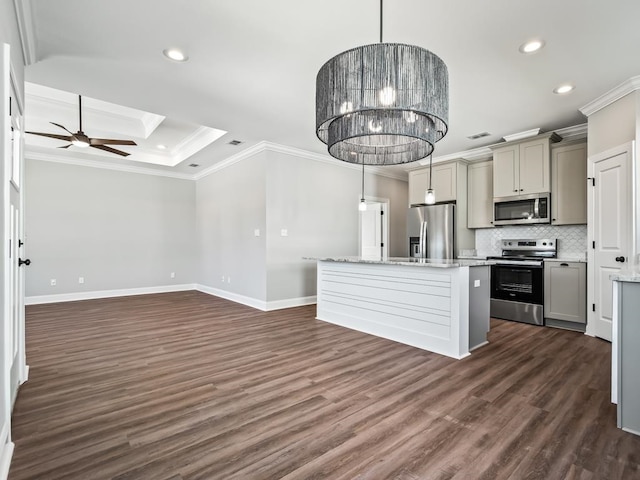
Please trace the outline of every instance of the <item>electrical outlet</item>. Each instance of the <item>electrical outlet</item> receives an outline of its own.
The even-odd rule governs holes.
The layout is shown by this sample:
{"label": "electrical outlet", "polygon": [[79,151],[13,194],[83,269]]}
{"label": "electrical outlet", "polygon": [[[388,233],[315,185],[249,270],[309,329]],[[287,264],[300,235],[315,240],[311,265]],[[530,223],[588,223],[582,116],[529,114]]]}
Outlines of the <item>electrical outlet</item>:
{"label": "electrical outlet", "polygon": [[231,281],[231,277],[229,277],[231,276],[227,277],[227,281],[230,285]]}
{"label": "electrical outlet", "polygon": [[224,274],[221,278],[222,283],[226,282],[225,281],[225,277]]}
{"label": "electrical outlet", "polygon": [[84,277],[80,276],[78,279],[78,283],[80,284],[84,284],[85,282],[85,281]]}
{"label": "electrical outlet", "polygon": [[259,237],[260,235],[260,230],[258,229],[254,229],[254,235],[255,237]]}
{"label": "electrical outlet", "polygon": [[474,288],[479,287],[480,287],[480,280],[478,279],[476,280],[474,280]]}
{"label": "electrical outlet", "polygon": [[288,230],[286,229],[281,229],[281,236],[283,237],[287,237],[288,235]]}
{"label": "electrical outlet", "polygon": [[50,281],[50,285],[52,286],[56,286],[57,284],[57,283],[56,279],[51,279]]}
{"label": "electrical outlet", "polygon": [[171,279],[175,278],[176,275],[175,272],[171,272],[170,274],[170,278],[173,278]]}

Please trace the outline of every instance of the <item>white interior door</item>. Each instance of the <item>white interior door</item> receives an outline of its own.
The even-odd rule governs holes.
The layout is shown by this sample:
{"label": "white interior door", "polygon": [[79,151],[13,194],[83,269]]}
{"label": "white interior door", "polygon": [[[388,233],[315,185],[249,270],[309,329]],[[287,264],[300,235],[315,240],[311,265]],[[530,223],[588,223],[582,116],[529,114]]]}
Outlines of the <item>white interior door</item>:
{"label": "white interior door", "polygon": [[25,268],[31,261],[24,258],[23,198],[22,186],[23,180],[23,153],[24,139],[23,108],[19,101],[13,80],[11,86],[11,97],[10,113],[11,117],[10,136],[10,159],[7,172],[7,178],[9,193],[9,270],[10,274],[9,291],[9,302],[11,339],[11,375],[12,397],[12,403],[17,393],[17,385],[22,384],[26,379],[25,331],[24,290],[24,278]]}
{"label": "white interior door", "polygon": [[387,256],[387,226],[386,203],[382,202],[367,200],[367,210],[360,212],[360,256],[370,258],[378,258]]}
{"label": "white interior door", "polygon": [[609,277],[628,265],[635,253],[633,242],[634,231],[633,204],[633,142],[589,158],[589,173],[593,183],[588,192],[588,198],[590,221],[588,228],[589,246],[589,278],[590,282],[588,305],[589,314],[587,333],[610,341],[612,340],[613,312],[612,282]]}

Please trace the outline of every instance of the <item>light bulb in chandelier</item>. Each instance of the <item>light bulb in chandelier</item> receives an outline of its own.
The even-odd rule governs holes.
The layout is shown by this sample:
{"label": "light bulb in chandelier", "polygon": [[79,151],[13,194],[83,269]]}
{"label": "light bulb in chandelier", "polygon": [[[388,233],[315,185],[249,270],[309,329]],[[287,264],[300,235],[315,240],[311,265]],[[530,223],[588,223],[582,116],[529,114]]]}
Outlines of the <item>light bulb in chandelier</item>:
{"label": "light bulb in chandelier", "polygon": [[363,197],[360,201],[359,206],[359,211],[366,211],[367,209],[366,201]]}
{"label": "light bulb in chandelier", "polygon": [[425,193],[425,204],[431,205],[435,204],[435,194],[433,190],[434,189],[427,189]]}

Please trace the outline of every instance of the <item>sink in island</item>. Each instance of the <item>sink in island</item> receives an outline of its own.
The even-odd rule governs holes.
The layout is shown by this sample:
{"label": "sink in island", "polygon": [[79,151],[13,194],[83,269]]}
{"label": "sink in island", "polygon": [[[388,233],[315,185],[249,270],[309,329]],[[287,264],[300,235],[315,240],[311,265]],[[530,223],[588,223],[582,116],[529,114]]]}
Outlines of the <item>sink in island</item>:
{"label": "sink in island", "polygon": [[335,257],[317,259],[317,319],[378,336],[458,359],[468,356],[470,351],[487,343],[486,335],[489,330],[490,261],[478,260],[399,258],[372,259],[367,257]]}

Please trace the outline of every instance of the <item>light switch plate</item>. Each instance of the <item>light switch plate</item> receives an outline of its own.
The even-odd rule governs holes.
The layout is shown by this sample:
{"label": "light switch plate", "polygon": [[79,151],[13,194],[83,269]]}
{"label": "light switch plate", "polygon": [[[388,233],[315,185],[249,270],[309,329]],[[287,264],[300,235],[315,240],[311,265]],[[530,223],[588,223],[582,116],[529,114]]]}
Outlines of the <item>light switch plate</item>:
{"label": "light switch plate", "polygon": [[476,280],[474,280],[474,288],[479,287],[480,287],[480,280],[478,279]]}
{"label": "light switch plate", "polygon": [[254,235],[255,237],[259,237],[260,235],[260,230],[258,229],[254,229]]}
{"label": "light switch plate", "polygon": [[284,237],[288,236],[288,230],[286,229],[281,229],[281,236]]}

